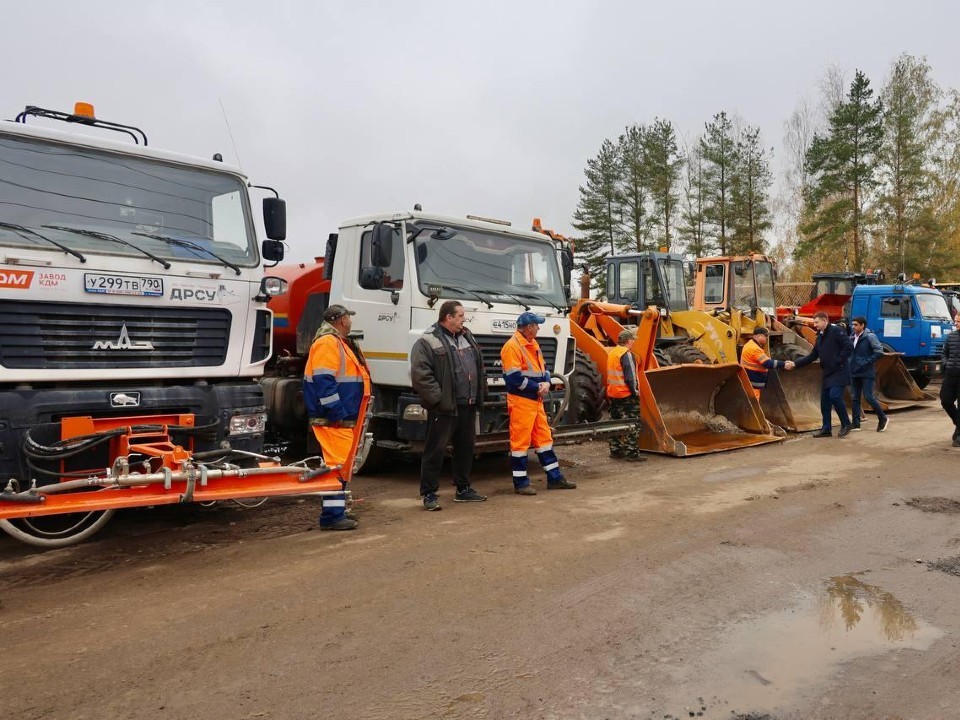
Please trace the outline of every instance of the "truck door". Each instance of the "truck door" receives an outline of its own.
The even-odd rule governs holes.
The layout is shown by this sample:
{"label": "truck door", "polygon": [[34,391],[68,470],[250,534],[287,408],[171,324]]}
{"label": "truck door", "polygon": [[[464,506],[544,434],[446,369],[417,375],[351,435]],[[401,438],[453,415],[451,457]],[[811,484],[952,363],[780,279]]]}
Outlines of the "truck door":
{"label": "truck door", "polygon": [[350,307],[358,312],[352,329],[364,333],[361,346],[370,366],[371,376],[376,384],[408,385],[409,332],[411,317],[411,283],[405,273],[408,266],[405,254],[410,246],[404,242],[400,228],[389,223],[380,223],[362,231],[360,236],[359,265],[352,270],[357,279],[355,298]]}
{"label": "truck door", "polygon": [[907,295],[894,295],[892,296],[880,296],[879,301],[879,322],[875,332],[882,341],[898,352],[903,352],[909,357],[915,357],[917,353],[917,346],[918,340],[911,297]]}

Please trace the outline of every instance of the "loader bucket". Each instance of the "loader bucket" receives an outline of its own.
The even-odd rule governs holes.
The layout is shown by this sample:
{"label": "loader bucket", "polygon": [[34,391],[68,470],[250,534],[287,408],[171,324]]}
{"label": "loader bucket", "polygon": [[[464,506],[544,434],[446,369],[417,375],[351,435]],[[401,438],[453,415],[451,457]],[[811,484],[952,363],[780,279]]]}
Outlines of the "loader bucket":
{"label": "loader bucket", "polygon": [[[874,391],[877,399],[885,411],[891,410],[896,411],[934,400],[935,396],[920,389],[907,369],[898,353],[886,353],[875,363],[876,377]],[[862,400],[861,405],[867,411],[872,411],[871,407]]]}
{"label": "loader bucket", "polygon": [[760,405],[767,420],[772,423],[792,432],[805,432],[822,428],[822,417],[820,405],[822,374],[819,362],[789,371],[780,372],[772,370],[768,373],[766,386],[761,393]]}
{"label": "loader bucket", "polygon": [[642,427],[637,438],[640,450],[668,454],[680,457],[723,451],[780,441],[784,438],[773,435],[747,380],[746,374],[736,363],[719,365],[680,365],[649,370],[639,376]]}

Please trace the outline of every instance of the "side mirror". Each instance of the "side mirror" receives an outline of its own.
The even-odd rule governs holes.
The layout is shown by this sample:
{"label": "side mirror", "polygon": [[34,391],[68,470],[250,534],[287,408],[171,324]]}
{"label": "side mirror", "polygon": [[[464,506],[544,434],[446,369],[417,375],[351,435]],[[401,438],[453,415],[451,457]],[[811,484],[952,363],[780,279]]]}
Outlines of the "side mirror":
{"label": "side mirror", "polygon": [[263,198],[263,217],[266,234],[269,239],[282,241],[286,239],[286,212],[285,201],[279,198],[271,197]]}
{"label": "side mirror", "polygon": [[261,248],[261,253],[264,261],[269,262],[278,263],[283,260],[285,252],[283,241],[275,240],[263,240]]}
{"label": "side mirror", "polygon": [[379,290],[383,289],[384,277],[384,271],[382,267],[362,267],[360,277],[360,285],[363,289],[372,290]]}
{"label": "side mirror", "polygon": [[560,260],[563,280],[566,296],[569,297],[570,293],[573,265],[574,267],[574,253],[569,247],[565,247],[560,250]]}
{"label": "side mirror", "polygon": [[378,268],[390,267],[392,256],[392,250],[394,231],[394,226],[384,223],[379,223],[373,228],[371,240],[371,264]]}

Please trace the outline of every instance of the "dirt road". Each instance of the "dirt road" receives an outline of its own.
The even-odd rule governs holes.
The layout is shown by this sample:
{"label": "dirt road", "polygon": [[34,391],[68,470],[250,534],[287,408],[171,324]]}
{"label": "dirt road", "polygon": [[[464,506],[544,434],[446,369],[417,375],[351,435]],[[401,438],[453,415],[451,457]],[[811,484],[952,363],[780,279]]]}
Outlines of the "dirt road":
{"label": "dirt road", "polygon": [[887,433],[877,434],[873,420],[846,439],[792,438],[783,444],[682,460],[655,456],[642,465],[610,461],[603,443],[560,449],[561,460],[580,489],[512,495],[505,458],[487,458],[477,468],[475,487],[491,497],[480,505],[455,505],[445,485],[443,512],[427,514],[418,504],[415,467],[354,483],[362,529],[347,534],[315,531],[316,501],[275,501],[253,511],[232,506],[133,512],[120,516],[94,541],[72,549],[39,553],[0,539],[0,645],[5,653],[0,705],[8,718],[642,718],[960,718],[960,476],[960,449],[951,448],[945,415],[933,407],[896,414]]}

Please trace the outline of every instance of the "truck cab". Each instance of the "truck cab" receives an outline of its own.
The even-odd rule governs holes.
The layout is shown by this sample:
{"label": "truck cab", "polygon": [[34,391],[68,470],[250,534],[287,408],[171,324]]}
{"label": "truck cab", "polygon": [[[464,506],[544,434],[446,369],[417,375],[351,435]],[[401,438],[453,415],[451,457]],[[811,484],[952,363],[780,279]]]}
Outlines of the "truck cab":
{"label": "truck cab", "polygon": [[579,410],[568,401],[568,387],[578,361],[567,317],[569,292],[554,240],[539,232],[515,228],[508,223],[470,216],[461,218],[418,211],[374,214],[347,220],[328,239],[325,254],[315,265],[278,267],[279,275],[289,280],[289,291],[271,302],[280,324],[273,333],[285,358],[279,358],[277,376],[264,380],[274,401],[270,420],[291,433],[304,419],[282,409],[294,407],[301,360],[307,356],[324,308],[338,302],[356,312],[352,331],[362,338],[361,347],[369,366],[373,387],[371,429],[374,441],[369,455],[360,459],[366,471],[378,466],[381,451],[418,451],[426,434],[426,414],[411,386],[410,353],[415,342],[438,321],[439,306],[447,299],[463,303],[468,327],[480,346],[487,372],[488,400],[480,414],[479,449],[504,446],[507,421],[500,355],[501,345],[515,333],[517,315],[529,309],[546,318],[537,337],[556,390],[546,401],[546,413],[558,424]]}
{"label": "truck cab", "polygon": [[865,317],[869,328],[874,332],[887,351],[901,353],[903,361],[920,388],[925,387],[931,379],[942,372],[941,356],[945,337],[952,329],[950,311],[942,294],[936,289],[910,285],[873,285],[864,284],[855,286],[850,302],[849,319],[859,316]]}

